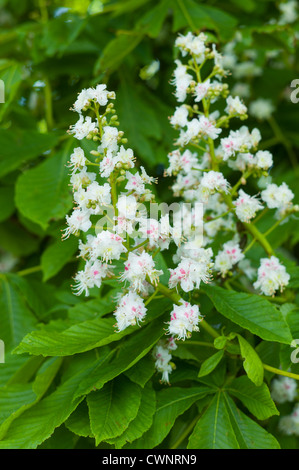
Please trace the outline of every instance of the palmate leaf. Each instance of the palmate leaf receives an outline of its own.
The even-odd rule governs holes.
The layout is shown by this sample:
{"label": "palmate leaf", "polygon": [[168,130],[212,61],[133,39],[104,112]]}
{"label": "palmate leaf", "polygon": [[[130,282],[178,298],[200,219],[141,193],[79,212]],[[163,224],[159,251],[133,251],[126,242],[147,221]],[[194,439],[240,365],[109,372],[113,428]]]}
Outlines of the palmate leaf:
{"label": "palmate leaf", "polygon": [[194,430],[189,439],[188,445],[188,449],[238,449],[239,445],[233,430],[227,409],[226,408],[223,395],[219,390],[200,418],[195,427]]}
{"label": "palmate leaf", "polygon": [[126,430],[117,438],[108,440],[107,442],[115,445],[115,448],[121,448],[128,442],[134,441],[142,436],[151,426],[153,422],[153,418],[156,410],[156,394],[152,387],[151,381],[150,383],[149,381],[142,391],[140,406],[138,410],[137,416],[130,422]]}
{"label": "palmate leaf", "polygon": [[232,426],[241,449],[279,449],[280,445],[274,437],[264,429],[238,409],[232,399],[225,393],[224,394],[225,404],[228,411]]}
{"label": "palmate leaf", "polygon": [[240,400],[247,407],[250,412],[260,420],[264,420],[274,415],[280,415],[271,397],[269,389],[265,383],[258,387],[253,384],[246,376],[242,376],[235,379],[226,387],[224,389],[229,393]]}
{"label": "palmate leaf", "polygon": [[89,411],[91,429],[96,441],[96,446],[101,442],[119,436],[125,431],[129,424],[137,415],[141,400],[141,387],[131,381],[123,375],[121,375],[108,383],[99,391],[92,392],[88,395],[87,400]]}
{"label": "palmate leaf", "polygon": [[257,295],[251,294],[241,293],[215,286],[205,285],[202,288],[212,301],[217,311],[233,322],[239,325],[262,338],[268,341],[274,341],[287,344],[290,344],[292,340],[290,329],[282,316],[278,308],[265,299]]}
{"label": "palmate leaf", "polygon": [[[37,403],[45,393],[49,387],[57,373],[61,365],[62,361],[60,358],[51,358],[42,365],[33,383],[10,384],[0,389],[0,440],[4,437],[11,423],[27,409]],[[24,373],[22,378],[24,381]]]}
{"label": "palmate leaf", "polygon": [[125,448],[136,449],[152,449],[161,443],[169,433],[177,417],[190,408],[193,403],[209,394],[214,392],[214,390],[208,387],[203,386],[201,387],[183,388],[175,387],[162,390],[157,393],[157,406],[152,425],[150,429],[139,439],[125,446]]}
{"label": "palmate leaf", "polygon": [[226,392],[219,390],[199,419],[189,439],[188,449],[278,449],[280,446],[274,437],[238,409],[233,401]]}
{"label": "palmate leaf", "polygon": [[75,398],[75,393],[80,383],[88,374],[90,369],[87,367],[64,382],[56,390],[13,421],[6,434],[4,439],[0,441],[0,449],[31,449],[35,448],[52,435],[55,429],[65,421],[76,408],[83,398]]}

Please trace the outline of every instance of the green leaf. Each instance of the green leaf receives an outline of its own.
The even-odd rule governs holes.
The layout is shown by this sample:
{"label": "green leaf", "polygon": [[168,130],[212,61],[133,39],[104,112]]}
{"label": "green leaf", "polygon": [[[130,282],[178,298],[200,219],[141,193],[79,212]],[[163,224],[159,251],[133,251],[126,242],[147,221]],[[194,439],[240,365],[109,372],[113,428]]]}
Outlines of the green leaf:
{"label": "green leaf", "polygon": [[56,145],[58,137],[55,133],[47,134],[43,134],[33,130],[23,130],[14,128],[13,130],[9,129],[0,129],[0,145],[1,149],[0,162],[0,177],[4,176],[19,167],[21,163],[32,159],[39,156]]}
{"label": "green leaf", "polygon": [[4,439],[0,443],[0,448],[7,449],[31,449],[35,448],[52,435],[55,429],[65,421],[76,408],[83,398],[75,398],[74,396],[79,384],[89,372],[89,368],[86,368],[65,381],[62,385],[58,386],[56,390],[31,408],[27,410],[11,424]]}
{"label": "green leaf", "polygon": [[91,431],[89,414],[88,407],[86,400],[82,401],[75,410],[66,421],[64,424],[70,430],[76,434],[83,437],[94,437],[92,431]]}
{"label": "green leaf", "polygon": [[194,33],[198,30],[203,29],[211,29],[219,33],[220,37],[227,40],[232,37],[233,33],[237,24],[236,18],[220,9],[207,5],[200,4],[200,5],[193,0],[176,0],[172,6],[174,9],[174,18],[173,31],[177,31],[182,28],[188,25],[188,26]]}
{"label": "green leaf", "polygon": [[7,351],[18,344],[26,333],[34,328],[36,320],[25,299],[17,288],[12,283],[8,277],[3,274],[0,274],[0,300],[1,322],[1,338],[4,342]]}
{"label": "green leaf", "polygon": [[153,358],[149,355],[147,355],[138,362],[131,368],[126,371],[125,374],[129,379],[139,385],[143,388],[147,383],[154,373],[155,371],[155,365]]}
{"label": "green leaf", "polygon": [[279,449],[280,447],[278,442],[273,436],[243,413],[238,409],[232,399],[224,392],[224,395],[225,402],[235,434],[241,449]]}
{"label": "green leaf", "polygon": [[264,420],[274,415],[280,415],[271,397],[270,391],[265,383],[258,387],[253,384],[246,376],[242,376],[233,380],[225,389],[226,390],[240,400],[248,409],[255,416],[260,420]]}
{"label": "green leaf", "polygon": [[106,72],[108,70],[110,71],[118,67],[127,55],[134,50],[143,38],[143,33],[130,34],[130,32],[127,34],[123,34],[117,37],[108,43],[99,59],[95,65],[95,74]]}
{"label": "green leaf", "polygon": [[160,125],[152,106],[149,105],[145,98],[146,94],[142,87],[137,88],[130,78],[125,76],[122,81],[118,95],[118,109],[121,125],[132,146],[147,163],[152,166],[157,162],[156,155],[153,148],[153,140],[158,140],[162,137]]}
{"label": "green leaf", "polygon": [[57,373],[62,363],[61,359],[54,358],[49,360],[44,363],[38,372],[34,382],[29,384],[10,384],[0,389],[0,440],[4,437],[11,423],[27,409],[37,403],[45,393],[49,387]]}
{"label": "green leaf", "polygon": [[27,171],[18,178],[16,185],[16,204],[21,213],[30,220],[40,225],[43,229],[47,228],[50,221],[54,219],[59,219],[65,216],[65,215],[71,207],[72,199],[68,186],[69,177],[67,168],[65,166],[71,150],[72,142],[69,142],[64,151],[56,153],[54,156],[49,158],[36,167]]}
{"label": "green leaf", "polygon": [[[101,309],[100,301],[98,305],[99,311],[98,317],[91,320],[83,321],[69,326],[69,322],[66,322],[66,328],[62,329],[59,324],[59,331],[55,329],[55,325],[53,323],[39,331],[34,331],[26,336],[14,351],[19,354],[26,352],[36,355],[51,356],[67,356],[87,351],[110,343],[121,339],[125,336],[139,329],[138,325],[116,333],[114,326],[115,324],[115,317],[103,318],[100,317]],[[168,300],[165,302],[159,302],[160,306],[160,311],[156,309],[156,303],[151,303],[147,313],[147,320],[151,319],[151,311],[155,309],[155,315],[161,315],[169,304]],[[111,304],[109,310],[114,307]],[[80,310],[79,304],[76,308]]]}
{"label": "green leaf", "polygon": [[41,260],[41,264],[43,272],[43,281],[46,281],[57,274],[63,267],[71,259],[78,249],[78,241],[75,237],[71,237],[65,241],[59,240],[54,243],[45,249],[42,255]]}
{"label": "green leaf", "polygon": [[87,394],[95,388],[99,389],[106,383],[122,373],[126,371],[136,364],[140,360],[151,350],[164,333],[163,326],[163,321],[167,320],[162,316],[162,319],[158,319],[152,322],[141,330],[128,338],[120,347],[117,356],[112,359],[109,363],[95,365],[94,369],[89,373],[89,377],[82,381],[77,391],[78,396]]}
{"label": "green leaf", "polygon": [[223,350],[218,351],[218,352],[207,359],[202,363],[199,373],[198,372],[198,377],[202,377],[207,375],[215,369],[221,360],[224,354]]}
{"label": "green leaf", "polygon": [[171,0],[164,0],[150,10],[143,16],[140,19],[137,23],[137,28],[141,31],[146,32],[150,37],[155,38],[159,35],[160,32],[166,17],[168,15],[169,9],[171,6]]}
{"label": "green leaf", "polygon": [[119,436],[125,431],[129,424],[137,415],[141,399],[141,388],[123,375],[106,384],[101,390],[91,393],[87,398],[87,402],[89,410],[91,429],[96,441],[96,446],[101,442]]}
{"label": "green leaf", "polygon": [[2,249],[9,252],[17,257],[21,256],[25,256],[37,251],[40,243],[38,239],[32,235],[20,224],[18,220],[13,218],[5,221],[0,224],[0,245]]}
{"label": "green leaf", "polygon": [[234,433],[224,399],[223,394],[219,391],[215,396],[206,409],[198,421],[189,439],[188,445],[188,449],[239,449],[239,444]]}
{"label": "green leaf", "polygon": [[162,390],[157,393],[157,407],[151,428],[139,439],[130,444],[126,445],[125,448],[144,449],[151,449],[155,447],[163,441],[170,431],[177,417],[189,409],[194,402],[213,392],[213,390],[208,387],[201,387],[183,388],[175,387]]}
{"label": "green leaf", "polygon": [[206,285],[201,288],[210,298],[214,304],[216,310],[230,320],[266,340],[271,341],[276,341],[281,343],[290,344],[292,340],[291,333],[279,310],[272,304],[268,300],[264,299],[257,295],[241,293],[215,286]]}
{"label": "green leaf", "polygon": [[5,220],[11,216],[15,209],[14,196],[14,190],[13,186],[5,186],[0,188],[0,219],[1,223],[4,219]]}
{"label": "green leaf", "polygon": [[151,426],[153,422],[153,418],[156,410],[156,395],[151,383],[149,381],[142,391],[140,406],[138,410],[137,416],[130,422],[126,430],[118,437],[112,440],[107,441],[111,444],[114,444],[117,449],[123,447],[127,442],[131,442],[141,437]]}
{"label": "green leaf", "polygon": [[258,355],[254,349],[241,335],[237,334],[237,337],[239,341],[240,346],[241,354],[244,360],[243,366],[249,378],[256,386],[260,386],[263,382],[264,374],[264,370],[263,365]]}

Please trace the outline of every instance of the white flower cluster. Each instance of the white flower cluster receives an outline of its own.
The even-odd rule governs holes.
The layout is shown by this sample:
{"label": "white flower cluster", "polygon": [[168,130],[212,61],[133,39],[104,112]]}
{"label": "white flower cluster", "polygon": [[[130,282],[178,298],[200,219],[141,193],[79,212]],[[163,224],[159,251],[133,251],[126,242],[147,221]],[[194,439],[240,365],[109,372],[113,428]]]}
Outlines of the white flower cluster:
{"label": "white flower cluster", "polygon": [[[172,188],[175,197],[181,197],[187,202],[204,204],[203,236],[194,236],[198,229],[191,232],[193,247],[195,238],[196,250],[190,249],[191,239],[187,238],[173,258],[178,266],[170,271],[169,288],[180,287],[185,293],[200,288],[201,281],[206,282],[211,279],[212,257],[213,253],[209,244],[213,246],[218,237],[229,239],[215,255],[214,270],[223,277],[231,276],[235,267],[253,279],[253,269],[241,249],[239,223],[244,224],[243,231],[247,229],[254,239],[255,227],[251,230],[248,226],[253,223],[259,212],[264,208],[277,209],[275,217],[279,219],[287,217],[297,209],[292,203],[294,195],[285,182],[279,186],[269,182],[261,193],[252,195],[239,186],[245,185],[250,177],[265,178],[273,165],[273,155],[267,150],[258,150],[261,139],[259,128],[250,130],[244,124],[238,130],[230,130],[224,135],[224,129],[228,127],[231,119],[236,118],[243,120],[247,118],[247,109],[239,96],[229,94],[228,86],[222,81],[226,74],[225,68],[231,65],[234,71],[236,64],[233,55],[234,44],[231,50],[227,46],[224,58],[218,53],[214,44],[209,45],[206,37],[202,34],[197,37],[190,33],[185,36],[180,36],[175,43],[182,55],[188,61],[177,60],[172,83],[176,88],[176,97],[180,104],[170,118],[171,125],[180,133],[175,143],[178,148],[169,154],[169,167],[165,170],[165,175],[174,177]],[[269,260],[262,260],[254,287],[266,295],[272,295],[286,287],[290,278],[283,267],[273,255]],[[226,176],[225,166],[242,173],[239,181],[233,186]],[[215,105],[219,99],[225,100],[224,112],[222,116]],[[210,72],[207,78],[202,77],[203,64],[210,62]],[[268,256],[272,254],[265,239],[264,245]],[[274,265],[272,270],[265,269],[266,261]],[[231,53],[231,64],[228,59]],[[209,256],[202,255],[209,252]]]}
{"label": "white flower cluster", "polygon": [[155,364],[156,370],[162,374],[161,383],[169,383],[169,375],[172,371],[174,369],[174,365],[171,361],[172,358],[171,351],[177,349],[177,345],[175,342],[174,338],[170,337],[165,340],[160,340],[154,348],[153,351],[153,356],[155,360]]}
{"label": "white flower cluster", "polygon": [[294,401],[297,395],[297,383],[294,379],[287,377],[280,376],[272,380],[271,387],[271,395],[273,400],[278,403],[281,404]]}
{"label": "white flower cluster", "polygon": [[[173,299],[174,304],[166,332],[172,338],[159,342],[154,351],[157,370],[162,373],[162,381],[168,382],[172,367],[170,351],[177,347],[174,340],[184,340],[199,330],[199,324],[202,319],[198,306],[192,300],[192,292],[211,280],[213,269],[218,277],[232,276],[235,269],[253,279],[253,269],[244,255],[242,233],[248,230],[252,237],[252,243],[263,241],[263,235],[256,236],[256,226],[250,231],[257,213],[265,207],[261,201],[270,209],[276,209],[276,218],[286,218],[296,210],[292,202],[294,195],[284,182],[279,186],[269,183],[260,194],[252,195],[241,189],[250,177],[265,177],[273,164],[272,154],[266,150],[257,150],[261,137],[258,129],[249,130],[245,125],[236,130],[225,131],[232,119],[237,118],[243,121],[247,116],[247,109],[239,96],[231,95],[223,78],[227,75],[225,60],[217,50],[215,44],[209,45],[206,34],[178,36],[176,44],[181,53],[181,60],[176,60],[173,82],[178,105],[169,123],[179,132],[175,150],[169,153],[169,166],[164,173],[174,179],[172,187],[174,196],[182,199],[178,206],[183,209],[180,221],[184,231],[176,223],[174,214],[172,223],[168,213],[158,216],[148,215],[148,208],[156,199],[149,186],[156,181],[141,166],[137,168],[132,148],[126,148],[127,140],[118,128],[118,119],[112,101],[116,93],[108,91],[106,85],[101,84],[93,88],[83,89],[72,108],[79,114],[79,119],[69,130],[79,142],[86,138],[94,147],[87,156],[82,147],[75,148],[69,160],[70,178],[75,206],[72,213],[66,217],[67,227],[64,232],[64,238],[73,234],[80,237],[79,248],[80,256],[85,264],[75,276],[74,292],[88,296],[92,288],[100,288],[107,278],[121,282],[122,294],[118,298],[114,313],[117,332],[141,323],[146,320],[147,306],[158,293]],[[266,245],[267,258],[262,258],[254,288],[266,295],[273,295],[287,286],[290,276]],[[165,274],[158,265],[155,257],[159,251],[167,250],[174,243],[173,266],[169,271],[168,287],[160,283],[160,277]],[[230,183],[226,166],[242,174],[239,180]],[[209,77],[201,79],[202,68],[207,61],[212,61]],[[216,105],[219,98],[226,101],[221,115]],[[204,209],[198,218],[197,203]]]}
{"label": "white flower cluster", "polygon": [[287,273],[285,268],[274,255],[269,258],[265,258],[261,259],[261,263],[258,272],[258,276],[257,280],[254,284],[254,287],[259,290],[265,295],[270,296],[274,294],[278,290],[282,291],[283,289],[288,283],[290,279],[290,275]]}
{"label": "white flower cluster", "polygon": [[279,421],[278,427],[281,432],[287,435],[292,435],[299,436],[299,403],[297,403],[294,408],[291,414],[286,416],[281,417]]}

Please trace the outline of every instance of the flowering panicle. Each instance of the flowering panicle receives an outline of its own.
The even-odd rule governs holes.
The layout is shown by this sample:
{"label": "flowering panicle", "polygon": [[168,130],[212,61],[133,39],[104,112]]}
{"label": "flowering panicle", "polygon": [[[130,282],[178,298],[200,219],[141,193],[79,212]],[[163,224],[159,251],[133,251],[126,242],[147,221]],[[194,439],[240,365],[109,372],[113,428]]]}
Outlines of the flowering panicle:
{"label": "flowering panicle", "polygon": [[[153,353],[157,370],[162,374],[162,382],[169,382],[169,375],[173,368],[171,353],[177,346],[175,341],[188,339],[193,332],[198,332],[202,317],[194,300],[201,285],[217,279],[244,274],[251,280],[255,278],[253,288],[265,295],[271,296],[284,289],[288,284],[290,277],[270,246],[265,234],[260,233],[254,222],[265,213],[265,209],[275,209],[275,217],[281,221],[299,209],[293,203],[294,194],[284,182],[279,186],[272,183],[265,185],[257,195],[243,189],[249,178],[266,178],[273,165],[273,155],[267,150],[260,150],[261,133],[257,128],[250,130],[245,125],[229,130],[231,120],[239,119],[243,122],[247,117],[248,110],[241,96],[231,94],[224,80],[228,73],[229,64],[236,68],[233,55],[229,49],[222,56],[217,50],[215,44],[210,44],[206,35],[189,33],[178,37],[175,44],[181,55],[176,61],[172,80],[178,105],[170,119],[170,124],[178,133],[174,150],[168,154],[169,164],[164,175],[173,178],[172,186],[173,196],[181,198],[178,214],[174,212],[172,218],[162,211],[160,217],[148,213],[148,207],[155,203],[155,196],[150,186],[157,181],[136,162],[133,150],[126,146],[127,140],[120,129],[113,101],[117,96],[103,84],[82,90],[72,108],[80,117],[68,132],[80,141],[87,139],[93,147],[89,155],[80,146],[75,148],[68,164],[75,208],[66,218],[67,225],[63,237],[73,234],[80,237],[79,252],[86,265],[74,276],[76,294],[89,295],[91,289],[100,288],[107,278],[121,282],[122,295],[118,298],[114,313],[117,332],[146,321],[148,305],[158,292],[172,299],[174,303],[166,331],[170,338],[161,340],[156,346]],[[244,255],[255,242],[261,243],[268,257],[262,259],[258,271]],[[174,249],[172,267],[160,269],[165,264],[157,253],[168,249],[172,242]],[[209,75],[203,79],[206,62],[210,63]],[[160,279],[168,274],[168,286],[162,285]],[[256,105],[255,112],[261,116],[263,111]],[[238,71],[240,78],[246,68]],[[252,239],[246,247],[248,234]],[[217,106],[219,100],[223,101],[222,106]]]}

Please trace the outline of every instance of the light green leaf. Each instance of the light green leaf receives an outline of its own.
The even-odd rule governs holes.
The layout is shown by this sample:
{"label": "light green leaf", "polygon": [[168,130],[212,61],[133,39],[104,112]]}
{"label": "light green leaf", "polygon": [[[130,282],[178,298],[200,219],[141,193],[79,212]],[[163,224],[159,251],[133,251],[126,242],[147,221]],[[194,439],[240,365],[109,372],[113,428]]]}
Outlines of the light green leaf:
{"label": "light green leaf", "polygon": [[244,360],[243,366],[249,378],[256,386],[260,386],[263,382],[264,374],[264,370],[262,362],[258,355],[254,349],[242,336],[238,334],[237,337],[239,341],[240,346],[241,354]]}
{"label": "light green leaf", "polygon": [[266,340],[271,341],[276,341],[281,343],[290,344],[292,340],[291,333],[287,324],[284,320],[279,310],[273,304],[257,295],[241,293],[215,286],[206,285],[201,288],[210,298],[214,304],[217,311],[233,322],[239,325]]}
{"label": "light green leaf", "polygon": [[121,376],[108,383],[100,390],[89,394],[87,398],[87,402],[89,410],[91,429],[96,441],[96,446],[101,442],[121,435],[127,428],[129,424],[137,415],[141,399],[141,388],[124,376]]}
{"label": "light green leaf", "polygon": [[280,415],[271,397],[269,389],[265,383],[258,387],[253,384],[246,376],[242,376],[235,379],[224,389],[237,398],[247,407],[249,411],[253,414],[260,420],[264,420],[274,415]]}
{"label": "light green leaf", "polygon": [[199,373],[198,372],[198,377],[202,377],[207,375],[215,369],[221,360],[224,354],[223,350],[218,351],[218,352],[207,359],[202,363]]}
{"label": "light green leaf", "polygon": [[239,444],[233,430],[223,396],[223,394],[219,391],[215,396],[206,409],[198,421],[189,439],[188,445],[188,449],[239,449]]}

